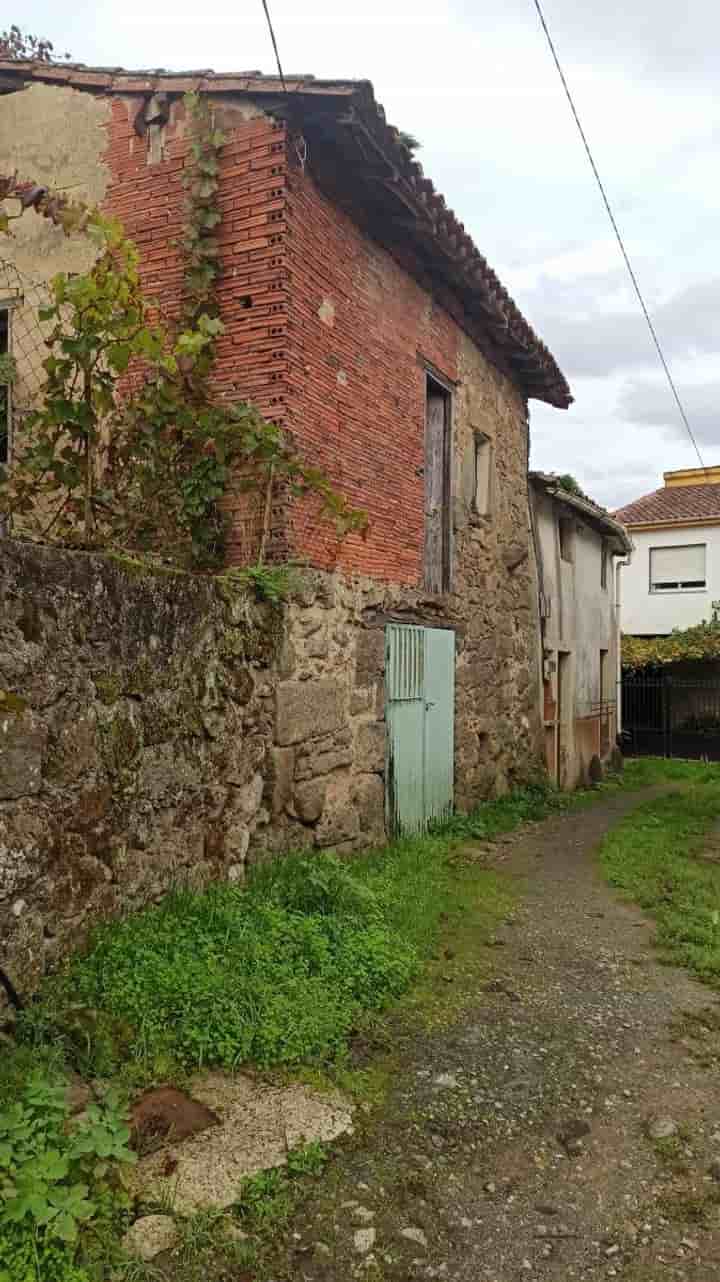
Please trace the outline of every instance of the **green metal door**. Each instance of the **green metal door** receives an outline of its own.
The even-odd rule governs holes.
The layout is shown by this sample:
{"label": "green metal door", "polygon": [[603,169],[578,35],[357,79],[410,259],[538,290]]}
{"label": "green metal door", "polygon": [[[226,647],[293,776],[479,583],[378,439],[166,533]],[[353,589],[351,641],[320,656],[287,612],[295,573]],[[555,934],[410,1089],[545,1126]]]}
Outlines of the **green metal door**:
{"label": "green metal door", "polygon": [[391,624],[386,627],[386,668],[385,672],[387,733],[386,804],[389,830],[394,833],[415,833],[423,831],[431,819],[441,818],[452,810],[453,796],[455,634],[450,630]]}

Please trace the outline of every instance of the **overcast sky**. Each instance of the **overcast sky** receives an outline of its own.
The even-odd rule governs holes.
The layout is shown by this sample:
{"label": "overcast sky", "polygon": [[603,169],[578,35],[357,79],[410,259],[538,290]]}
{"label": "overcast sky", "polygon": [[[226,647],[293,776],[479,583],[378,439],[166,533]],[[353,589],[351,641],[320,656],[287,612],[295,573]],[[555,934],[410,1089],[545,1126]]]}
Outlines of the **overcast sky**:
{"label": "overcast sky", "polygon": [[[418,158],[561,365],[576,398],[569,412],[531,402],[534,467],[574,473],[591,496],[613,507],[658,487],[663,470],[695,466],[697,461],[660,370],[530,0],[270,0],[284,71],[370,79],[390,121],[421,140]],[[720,263],[717,250],[720,221],[720,97],[717,93],[720,9],[715,0],[602,0],[545,0],[545,13],[600,169],[707,464],[720,462],[720,435],[716,407],[720,391]],[[14,16],[25,29],[50,38],[79,61],[129,67],[275,69],[260,0],[75,0],[66,7],[53,0],[23,0]]]}

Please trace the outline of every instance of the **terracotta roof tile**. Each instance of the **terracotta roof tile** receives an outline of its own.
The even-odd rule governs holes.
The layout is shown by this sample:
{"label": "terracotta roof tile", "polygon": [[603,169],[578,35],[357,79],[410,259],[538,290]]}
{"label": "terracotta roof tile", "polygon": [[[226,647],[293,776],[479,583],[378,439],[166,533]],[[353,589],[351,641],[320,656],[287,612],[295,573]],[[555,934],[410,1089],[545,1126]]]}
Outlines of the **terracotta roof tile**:
{"label": "terracotta roof tile", "polygon": [[615,518],[630,527],[640,524],[665,524],[677,521],[702,521],[707,518],[720,518],[720,484],[701,484],[696,485],[664,487],[625,506],[614,513]]}

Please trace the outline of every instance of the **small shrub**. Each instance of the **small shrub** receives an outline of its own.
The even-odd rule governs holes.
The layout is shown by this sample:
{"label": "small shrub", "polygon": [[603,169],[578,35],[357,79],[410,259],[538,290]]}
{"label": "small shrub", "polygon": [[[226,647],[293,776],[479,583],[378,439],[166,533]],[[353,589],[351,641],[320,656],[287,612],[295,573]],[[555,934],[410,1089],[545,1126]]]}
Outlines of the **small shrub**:
{"label": "small shrub", "polygon": [[38,1277],[69,1282],[85,1282],[105,1252],[103,1227],[120,1216],[127,1203],[118,1174],[120,1165],[136,1160],[128,1147],[129,1131],[117,1098],[109,1095],[102,1105],[91,1104],[82,1118],[70,1123],[64,1088],[35,1073],[31,1076],[19,1098],[0,1114],[0,1282],[23,1282]]}
{"label": "small shrub", "polygon": [[222,577],[237,585],[251,589],[258,600],[277,605],[291,598],[299,590],[301,579],[293,566],[258,564],[238,570],[231,571]]}

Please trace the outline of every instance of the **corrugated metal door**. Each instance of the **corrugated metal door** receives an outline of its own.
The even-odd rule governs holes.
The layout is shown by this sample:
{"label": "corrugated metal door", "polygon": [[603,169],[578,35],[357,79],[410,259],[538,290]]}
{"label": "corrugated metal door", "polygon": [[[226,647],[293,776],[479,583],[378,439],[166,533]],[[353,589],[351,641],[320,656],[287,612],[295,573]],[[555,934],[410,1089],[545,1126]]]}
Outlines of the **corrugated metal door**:
{"label": "corrugated metal door", "polygon": [[453,793],[455,633],[446,629],[425,629],[425,798],[424,805],[426,821],[447,816],[452,809]]}
{"label": "corrugated metal door", "polygon": [[386,800],[389,829],[394,833],[423,832],[431,818],[440,818],[451,811],[453,798],[454,663],[455,639],[452,631],[405,625],[388,625],[386,632],[386,701],[387,735]]}

